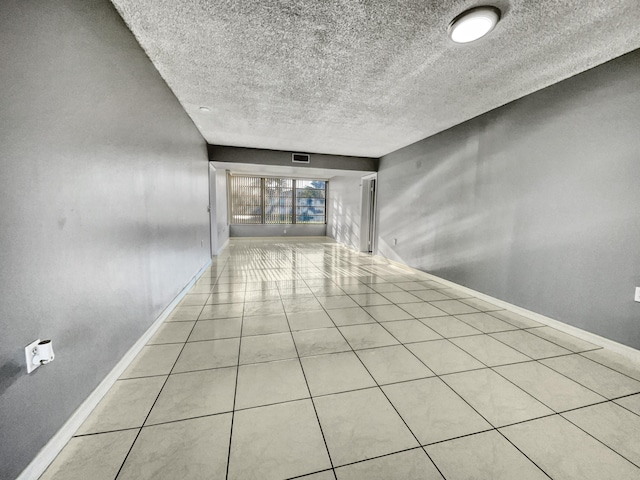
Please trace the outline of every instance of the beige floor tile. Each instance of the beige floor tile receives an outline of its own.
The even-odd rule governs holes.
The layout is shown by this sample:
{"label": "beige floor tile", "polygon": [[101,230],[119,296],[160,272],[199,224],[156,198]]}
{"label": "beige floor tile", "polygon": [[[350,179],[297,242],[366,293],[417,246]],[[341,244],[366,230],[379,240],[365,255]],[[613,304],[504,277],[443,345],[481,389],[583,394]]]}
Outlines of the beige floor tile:
{"label": "beige floor tile", "polygon": [[398,304],[398,306],[414,317],[417,318],[427,318],[434,317],[443,316],[447,315],[447,313],[426,302],[421,303],[404,303]]}
{"label": "beige floor tile", "polygon": [[242,339],[240,355],[240,364],[246,364],[280,360],[297,357],[297,353],[292,338],[291,333],[274,334],[246,337]]}
{"label": "beige floor tile", "polygon": [[423,300],[412,294],[408,292],[404,291],[400,291],[396,292],[385,292],[381,294],[388,300],[393,303],[411,303],[422,302]]}
{"label": "beige floor tile", "polygon": [[567,412],[561,415],[636,465],[640,467],[640,417],[612,402],[608,402]]}
{"label": "beige floor tile", "polygon": [[284,307],[286,314],[297,313],[302,313],[314,311],[322,311],[323,308],[319,301],[313,296],[304,296],[306,297],[288,298],[283,299]]}
{"label": "beige floor tile", "polygon": [[333,472],[333,470],[327,470],[310,475],[306,475],[302,477],[298,477],[299,480],[335,480],[335,476]]}
{"label": "beige floor tile", "polygon": [[301,359],[302,364],[311,394],[315,396],[330,394],[376,386],[375,382],[355,353],[351,352],[338,353],[318,356],[305,357]]}
{"label": "beige floor tile", "polygon": [[530,361],[529,357],[494,339],[487,335],[480,335],[476,336],[454,338],[449,340],[482,362],[489,366],[495,366],[519,362]]}
{"label": "beige floor tile", "polygon": [[176,343],[185,343],[196,322],[194,321],[185,321],[183,322],[166,322],[161,325],[157,331],[146,345],[152,345]]}
{"label": "beige floor tile", "polygon": [[381,283],[370,284],[369,286],[375,291],[382,294],[392,292],[403,292],[404,290],[397,286],[392,283],[383,282]]}
{"label": "beige floor tile", "polygon": [[438,291],[444,294],[450,298],[453,299],[459,299],[472,298],[473,296],[460,290],[453,288],[438,288]]}
{"label": "beige floor tile", "polygon": [[420,319],[421,322],[432,329],[445,338],[450,338],[473,335],[478,335],[482,333],[481,331],[459,320],[453,316],[445,316],[441,317],[437,317],[422,319]]}
{"label": "beige floor tile", "polygon": [[382,326],[398,340],[402,343],[407,343],[427,341],[431,340],[442,339],[442,337],[418,320],[413,319],[411,320],[405,320],[389,322],[385,322]]}
{"label": "beige floor tile", "polygon": [[168,423],[143,428],[124,464],[118,480],[172,480],[184,478],[224,478],[227,465],[231,419],[231,413],[223,414]]}
{"label": "beige floor tile", "polygon": [[116,381],[109,391],[74,435],[80,435],[133,428],[142,426],[167,378],[166,376],[153,377]]}
{"label": "beige floor tile", "polygon": [[379,322],[388,322],[400,320],[413,319],[413,317],[405,311],[395,305],[380,305],[378,306],[372,306],[364,308],[366,312],[370,314],[373,318]]}
{"label": "beige floor tile", "polygon": [[138,429],[105,433],[72,438],[43,474],[39,480],[84,480],[88,479],[97,480],[113,480],[117,474],[138,433]]}
{"label": "beige floor tile", "polygon": [[296,313],[289,313],[287,316],[291,330],[293,331],[317,329],[320,328],[334,327],[334,323],[325,311],[320,310],[315,311]]}
{"label": "beige floor tile", "polygon": [[527,331],[533,334],[549,341],[574,352],[581,352],[600,348],[600,347],[573,336],[552,328],[544,326],[544,327],[527,329]]}
{"label": "beige floor tile", "polygon": [[186,306],[182,307],[178,306],[173,310],[169,316],[166,321],[168,322],[187,321],[193,321],[197,320],[203,308],[198,306],[195,307],[191,306]]}
{"label": "beige floor tile", "polygon": [[419,480],[442,480],[442,477],[429,458],[421,448],[417,448],[411,450],[381,457],[374,459],[349,465],[336,469],[336,473],[338,480],[385,480],[396,479]]}
{"label": "beige floor tile", "polygon": [[548,480],[547,476],[532,462],[496,431],[489,431],[424,447],[437,466],[447,479],[472,480],[478,479],[497,480]]}
{"label": "beige floor tile", "polygon": [[591,351],[583,353],[582,355],[588,358],[633,378],[636,380],[640,381],[640,362],[606,349],[598,349],[600,350]]}
{"label": "beige floor tile", "polygon": [[242,327],[242,335],[244,336],[261,335],[275,333],[289,332],[289,324],[287,320],[287,316],[283,313],[279,314],[269,314],[244,317]]}
{"label": "beige floor tile", "polygon": [[220,413],[233,410],[236,376],[236,367],[231,367],[176,374],[170,375],[145,424],[149,425]]}
{"label": "beige floor tile", "polygon": [[546,405],[558,412],[605,401],[605,398],[538,362],[528,362],[498,367],[493,369]]}
{"label": "beige floor tile", "polygon": [[385,305],[392,303],[380,294],[376,293],[364,293],[362,294],[354,294],[350,295],[353,300],[360,306],[368,306]]}
{"label": "beige floor tile", "polygon": [[244,317],[250,316],[274,314],[284,314],[284,309],[283,305],[282,300],[268,300],[264,301],[245,302],[244,307]]}
{"label": "beige floor tile", "polygon": [[212,293],[207,300],[207,304],[222,304],[243,303],[245,298],[245,291],[235,291],[233,292],[226,292]]}
{"label": "beige floor tile", "polygon": [[302,357],[332,353],[351,351],[351,348],[337,328],[326,328],[293,332],[293,336],[299,356]]}
{"label": "beige floor tile", "polygon": [[394,406],[422,445],[441,441],[493,428],[448,386],[441,380],[437,378],[429,378],[383,386],[382,388]]}
{"label": "beige floor tile", "polygon": [[320,304],[327,310],[358,307],[357,303],[347,295],[336,295],[332,296],[318,296],[317,299]]}
{"label": "beige floor tile", "polygon": [[472,314],[456,315],[456,318],[477,329],[485,333],[490,333],[507,331],[512,330],[517,330],[518,328],[508,323],[498,319],[486,313],[470,313]]}
{"label": "beige floor tile", "polygon": [[450,299],[448,300],[431,301],[430,303],[440,309],[451,315],[457,315],[461,314],[474,313],[479,312],[476,309],[460,301]]}
{"label": "beige floor tile", "polygon": [[310,396],[302,369],[298,359],[285,360],[239,366],[235,409],[248,408],[307,398]]}
{"label": "beige floor tile", "polygon": [[407,347],[423,362],[434,372],[438,375],[446,374],[481,368],[486,366],[458,347],[447,340],[436,340],[427,342],[407,344]]}
{"label": "beige floor tile", "polygon": [[422,300],[428,302],[440,300],[447,300],[451,298],[436,290],[431,289],[429,290],[422,290],[412,291],[411,293]]}
{"label": "beige floor tile", "polygon": [[639,415],[640,415],[640,394],[634,395],[617,399],[615,402],[616,403]]}
{"label": "beige floor tile", "polygon": [[315,399],[316,408],[334,466],[341,466],[346,464],[412,448],[419,445],[393,407],[378,388],[373,388],[325,396]]}
{"label": "beige floor tile", "polygon": [[547,417],[503,428],[501,432],[521,451],[552,478],[571,480],[635,480],[640,479],[640,470],[632,464],[604,445],[561,417],[557,416]]}
{"label": "beige floor tile", "polygon": [[240,303],[235,303],[231,304],[205,305],[198,318],[200,320],[205,320],[229,318],[241,317],[243,314],[244,304]]}
{"label": "beige floor tile", "polygon": [[541,360],[542,363],[583,385],[608,398],[614,398],[640,392],[640,382],[590,360],[580,355],[571,355],[560,357]]}
{"label": "beige floor tile", "polygon": [[209,293],[190,293],[185,295],[183,299],[180,302],[179,306],[204,306],[208,299],[210,295]]}
{"label": "beige floor tile", "polygon": [[462,302],[473,307],[482,312],[503,310],[503,308],[486,301],[477,298],[471,297],[473,298],[466,298],[459,300]]}
{"label": "beige floor tile", "polygon": [[339,329],[354,350],[361,349],[378,347],[398,344],[399,342],[380,325],[376,324],[353,325],[349,326],[339,327]]}
{"label": "beige floor tile", "polygon": [[373,289],[372,289],[367,285],[361,284],[357,284],[346,284],[341,286],[342,290],[346,293],[350,295],[354,294],[358,294],[375,293]]}
{"label": "beige floor tile", "polygon": [[121,379],[152,376],[157,375],[166,375],[170,373],[183,347],[183,344],[167,344],[165,345],[153,345],[144,347],[121,376]]}
{"label": "beige floor tile", "polygon": [[239,339],[235,338],[232,339],[226,339],[187,343],[184,348],[177,361],[172,373],[178,373],[215,368],[225,367],[237,365],[238,361]]}
{"label": "beige floor tile", "polygon": [[543,326],[543,324],[522,315],[506,310],[501,310],[499,311],[492,311],[488,313],[498,319],[499,319],[509,323],[519,328],[528,328],[539,327]]}
{"label": "beige floor tile", "polygon": [[279,289],[272,289],[270,290],[258,290],[246,291],[244,298],[244,301],[254,303],[254,302],[275,301],[281,301],[281,297]]}
{"label": "beige floor tile", "polygon": [[555,413],[527,393],[490,369],[483,369],[443,376],[442,380],[446,383],[474,408],[480,414],[494,426],[499,427]]}
{"label": "beige floor tile", "polygon": [[373,323],[376,323],[376,320],[360,307],[354,308],[345,308],[328,310],[327,312],[337,327],[338,326],[342,326]]}
{"label": "beige floor tile", "polygon": [[[296,401],[239,411],[235,413],[229,464],[229,480],[278,480],[332,468],[313,407],[310,400]],[[213,478],[209,475],[202,478]]]}
{"label": "beige floor tile", "polygon": [[530,333],[525,330],[514,330],[514,331],[495,333],[490,336],[508,345],[526,355],[534,359],[539,359],[562,355],[570,354],[570,351]]}
{"label": "beige floor tile", "polygon": [[233,318],[213,320],[199,320],[194,327],[188,340],[190,342],[198,341],[223,339],[240,337],[242,324],[242,318],[238,317],[239,318]]}
{"label": "beige floor tile", "polygon": [[430,370],[408,350],[404,346],[399,345],[362,350],[355,352],[365,365],[369,372],[380,385],[434,376],[434,373]]}

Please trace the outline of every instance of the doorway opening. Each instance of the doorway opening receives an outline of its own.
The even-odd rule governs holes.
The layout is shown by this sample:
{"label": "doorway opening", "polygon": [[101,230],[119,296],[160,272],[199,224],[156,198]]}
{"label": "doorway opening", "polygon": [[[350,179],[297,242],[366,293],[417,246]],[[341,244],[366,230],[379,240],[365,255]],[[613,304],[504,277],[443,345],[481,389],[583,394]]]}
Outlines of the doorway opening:
{"label": "doorway opening", "polygon": [[376,250],[377,226],[377,173],[362,177],[361,190],[362,194],[361,205],[361,221],[360,244],[360,251],[373,254]]}

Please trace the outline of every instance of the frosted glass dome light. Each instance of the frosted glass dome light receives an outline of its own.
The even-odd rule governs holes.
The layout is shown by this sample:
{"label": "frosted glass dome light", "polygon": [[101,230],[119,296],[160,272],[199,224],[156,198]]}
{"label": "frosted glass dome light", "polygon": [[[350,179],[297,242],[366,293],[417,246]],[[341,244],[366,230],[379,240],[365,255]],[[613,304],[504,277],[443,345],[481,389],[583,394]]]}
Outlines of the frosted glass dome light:
{"label": "frosted glass dome light", "polygon": [[450,24],[448,28],[448,33],[451,39],[457,43],[467,43],[475,41],[491,32],[499,21],[500,17],[500,11],[494,7],[485,6],[471,9],[457,16]]}

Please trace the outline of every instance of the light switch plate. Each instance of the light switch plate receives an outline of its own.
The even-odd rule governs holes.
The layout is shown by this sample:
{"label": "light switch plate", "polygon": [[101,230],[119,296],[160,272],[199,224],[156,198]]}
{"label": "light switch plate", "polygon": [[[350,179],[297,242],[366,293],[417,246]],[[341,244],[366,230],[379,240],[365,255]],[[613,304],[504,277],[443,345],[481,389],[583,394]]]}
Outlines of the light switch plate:
{"label": "light switch plate", "polygon": [[636,287],[635,290],[635,292],[634,301],[639,302],[640,302],[640,287]]}
{"label": "light switch plate", "polygon": [[37,349],[37,347],[41,340],[39,339],[25,347],[25,355],[28,373],[30,373],[40,366],[40,363],[33,365],[33,359],[35,355],[33,351]]}

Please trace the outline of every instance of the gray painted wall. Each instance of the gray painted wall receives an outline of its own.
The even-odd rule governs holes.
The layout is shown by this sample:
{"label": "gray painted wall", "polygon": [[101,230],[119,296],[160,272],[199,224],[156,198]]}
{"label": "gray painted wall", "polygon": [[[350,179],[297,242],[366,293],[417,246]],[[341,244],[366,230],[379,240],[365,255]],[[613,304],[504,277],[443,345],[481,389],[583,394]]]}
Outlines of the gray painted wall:
{"label": "gray painted wall", "polygon": [[[5,1],[0,6],[0,112],[0,287],[0,479],[13,479],[19,474],[209,258],[207,153],[204,141],[108,0],[59,0],[48,2]],[[56,360],[28,375],[24,363],[24,346],[36,339],[52,338]]]}
{"label": "gray painted wall", "polygon": [[362,179],[355,177],[331,177],[329,184],[327,219],[327,236],[356,250],[360,250],[361,201],[361,187]]}
{"label": "gray painted wall", "polygon": [[358,157],[318,154],[311,153],[310,164],[292,163],[292,152],[273,150],[208,145],[208,152],[210,161],[222,162],[252,164],[275,166],[292,166],[306,168],[317,168],[362,171],[376,171],[378,166],[378,159],[363,157]]}
{"label": "gray painted wall", "polygon": [[[393,153],[382,158],[379,174],[380,239],[378,248],[381,254],[498,298],[636,348],[640,348],[640,303],[633,302],[634,286],[640,286],[640,49],[617,59]],[[399,238],[394,248],[392,238]]]}

